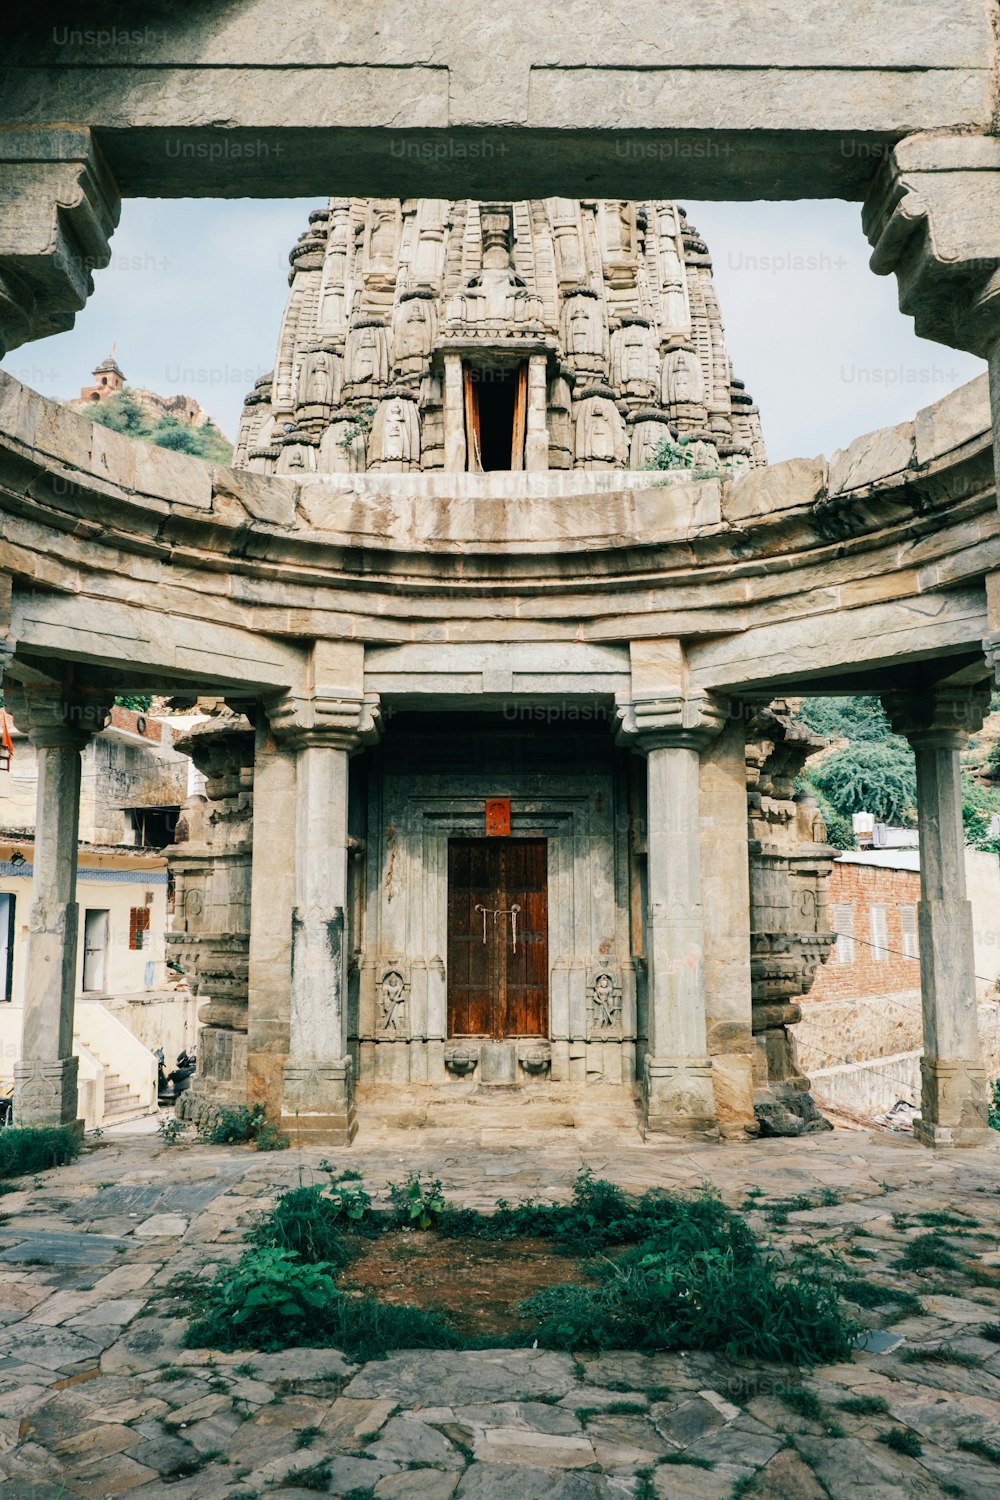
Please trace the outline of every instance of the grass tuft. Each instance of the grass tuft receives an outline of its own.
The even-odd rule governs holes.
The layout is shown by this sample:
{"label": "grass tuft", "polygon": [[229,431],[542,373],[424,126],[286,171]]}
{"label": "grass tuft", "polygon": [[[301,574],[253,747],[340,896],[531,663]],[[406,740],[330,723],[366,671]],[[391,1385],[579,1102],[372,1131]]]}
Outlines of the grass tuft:
{"label": "grass tuft", "polygon": [[80,1144],[76,1133],[69,1127],[23,1126],[11,1126],[0,1131],[0,1178],[11,1178],[42,1171],[69,1163],[79,1155]]}
{"label": "grass tuft", "polygon": [[1000,1447],[981,1439],[959,1439],[958,1446],[961,1450],[1000,1466]]}
{"label": "grass tuft", "polygon": [[899,1358],[903,1364],[919,1364],[926,1363],[938,1365],[952,1365],[968,1368],[979,1368],[982,1362],[976,1355],[944,1345],[916,1346],[901,1351]]}
{"label": "grass tuft", "polygon": [[939,1236],[933,1233],[920,1234],[907,1242],[902,1255],[896,1263],[897,1268],[909,1271],[913,1270],[930,1269],[962,1270],[962,1262],[954,1252],[940,1240]]}
{"label": "grass tuft", "polygon": [[894,1428],[878,1436],[878,1440],[898,1453],[915,1458],[920,1457],[923,1451],[919,1437],[912,1430],[904,1428]]}
{"label": "grass tuft", "polygon": [[838,1409],[854,1415],[881,1415],[888,1414],[890,1409],[887,1401],[883,1397],[868,1395],[862,1395],[849,1398],[838,1403]]}

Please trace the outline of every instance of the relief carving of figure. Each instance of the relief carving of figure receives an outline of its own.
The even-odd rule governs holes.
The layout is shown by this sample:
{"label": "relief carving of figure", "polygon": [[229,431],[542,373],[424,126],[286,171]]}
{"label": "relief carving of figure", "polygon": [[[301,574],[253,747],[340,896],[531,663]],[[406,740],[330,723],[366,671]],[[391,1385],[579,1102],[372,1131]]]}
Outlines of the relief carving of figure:
{"label": "relief carving of figure", "polygon": [[369,248],[371,260],[376,266],[394,268],[397,257],[397,250],[399,215],[399,203],[395,200],[377,200],[373,210],[373,216]]}
{"label": "relief carving of figure", "polygon": [[669,351],[664,358],[662,376],[661,399],[665,405],[701,405],[704,400],[704,378],[700,359],[693,351],[681,348]]}
{"label": "relief carving of figure", "polygon": [[354,326],[349,332],[347,341],[345,378],[347,383],[353,385],[376,384],[388,381],[390,364],[388,328],[379,320],[365,319]]}
{"label": "relief carving of figure", "polygon": [[332,406],[339,398],[338,384],[339,360],[332,354],[323,350],[305,354],[299,380],[299,404],[306,405]]}
{"label": "relief carving of figure", "polygon": [[409,987],[402,972],[398,968],[390,967],[383,974],[378,987],[377,1001],[378,1005],[377,1030],[390,1036],[405,1036],[408,1032],[408,1021],[406,1009],[409,992]]}
{"label": "relief carving of figure", "polygon": [[590,1020],[589,1030],[591,1037],[609,1039],[622,1036],[622,987],[619,975],[606,971],[598,971],[592,976],[588,989]]}
{"label": "relief carving of figure", "polygon": [[629,465],[630,469],[644,469],[652,466],[657,448],[664,442],[671,440],[672,434],[665,420],[661,418],[644,417],[635,422],[632,431],[630,446]]}
{"label": "relief carving of figure", "polygon": [[576,467],[624,467],[627,457],[627,448],[624,423],[613,401],[604,396],[591,396],[580,401],[576,416]]}
{"label": "relief carving of figure", "polygon": [[596,297],[580,293],[566,297],[563,312],[563,345],[568,362],[575,366],[579,365],[589,369],[599,369],[606,357],[606,332],[601,305]]}
{"label": "relief carving of figure", "polygon": [[386,465],[415,465],[419,462],[420,444],[419,418],[415,401],[395,396],[380,403],[373,420],[369,448],[371,467],[376,468]]}
{"label": "relief carving of figure", "polygon": [[616,330],[611,339],[611,384],[619,391],[629,388],[640,394],[652,394],[656,379],[656,357],[648,325],[634,320]]}
{"label": "relief carving of figure", "polygon": [[433,348],[436,328],[436,308],[433,300],[426,297],[411,297],[399,303],[394,323],[394,349],[397,365],[402,369],[407,369],[413,362],[419,370],[430,357]]}

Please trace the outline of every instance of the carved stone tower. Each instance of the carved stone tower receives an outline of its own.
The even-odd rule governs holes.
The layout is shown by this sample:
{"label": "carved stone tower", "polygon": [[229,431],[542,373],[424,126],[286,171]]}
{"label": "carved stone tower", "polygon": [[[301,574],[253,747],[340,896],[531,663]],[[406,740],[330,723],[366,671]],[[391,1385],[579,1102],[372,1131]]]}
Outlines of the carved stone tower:
{"label": "carved stone tower", "polygon": [[700,468],[736,470],[766,462],[757,410],[730,368],[707,247],[679,207],[665,199],[649,203],[556,199],[516,202],[336,198],[316,212],[291,254],[290,286],[274,372],[260,379],[246,399],[234,464],[266,473],[614,469],[651,467],[665,444],[682,443],[688,461]]}

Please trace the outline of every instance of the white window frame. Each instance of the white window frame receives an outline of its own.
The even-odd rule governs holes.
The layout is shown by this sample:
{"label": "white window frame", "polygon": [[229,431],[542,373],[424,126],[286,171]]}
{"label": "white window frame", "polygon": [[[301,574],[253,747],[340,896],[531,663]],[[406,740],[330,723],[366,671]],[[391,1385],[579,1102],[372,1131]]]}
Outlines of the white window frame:
{"label": "white window frame", "polygon": [[910,960],[919,960],[919,935],[917,921],[917,909],[915,903],[906,903],[901,905],[899,909],[901,932],[901,948],[903,957]]}
{"label": "white window frame", "polygon": [[853,964],[855,960],[854,925],[854,909],[851,903],[835,903],[832,908],[833,923],[836,939],[834,954],[835,962],[840,966],[848,966]]}
{"label": "white window frame", "polygon": [[874,962],[887,962],[890,956],[888,934],[888,924],[887,907],[881,903],[873,903],[869,909],[869,916],[871,947],[871,957]]}

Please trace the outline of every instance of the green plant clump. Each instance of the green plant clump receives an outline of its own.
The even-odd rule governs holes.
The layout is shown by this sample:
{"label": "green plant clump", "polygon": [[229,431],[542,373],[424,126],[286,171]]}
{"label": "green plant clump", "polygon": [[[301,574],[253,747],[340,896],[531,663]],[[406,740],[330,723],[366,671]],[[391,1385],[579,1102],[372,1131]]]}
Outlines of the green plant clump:
{"label": "green plant clump", "polygon": [[248,1236],[252,1243],[290,1252],[303,1262],[312,1265],[324,1264],[340,1268],[348,1263],[351,1256],[341,1233],[344,1217],[341,1206],[329,1196],[323,1186],[300,1186],[282,1194],[269,1214],[265,1215]]}
{"label": "green plant clump", "polygon": [[80,1147],[76,1133],[69,1127],[24,1126],[6,1128],[0,1132],[0,1178],[10,1178],[67,1164],[78,1156]]}
{"label": "green plant clump", "polygon": [[193,1347],[209,1347],[227,1351],[246,1348],[277,1350],[299,1345],[338,1348],[351,1358],[365,1361],[399,1348],[461,1348],[465,1341],[439,1317],[412,1306],[384,1304],[370,1296],[354,1297],[340,1292],[333,1278],[338,1266],[300,1263],[292,1251],[261,1245],[247,1252],[235,1265],[222,1267],[202,1295],[203,1310],[187,1328],[186,1343]]}
{"label": "green plant clump", "polygon": [[894,1428],[879,1436],[878,1440],[898,1453],[915,1458],[921,1456],[923,1451],[921,1443],[916,1433],[909,1429],[903,1428]]}
{"label": "green plant clump", "polygon": [[791,1270],[781,1279],[776,1263],[754,1247],[749,1254],[721,1246],[676,1258],[672,1250],[650,1242],[600,1267],[603,1285],[595,1289],[576,1286],[553,1286],[523,1303],[523,1310],[538,1317],[537,1340],[541,1346],[567,1350],[626,1348],[641,1350],[691,1349],[720,1350],[731,1358],[763,1359],[805,1365],[848,1358],[858,1329],[843,1316],[834,1286],[813,1270]]}
{"label": "green plant clump", "polygon": [[838,1403],[839,1409],[853,1415],[879,1415],[888,1414],[890,1409],[887,1401],[882,1397],[870,1395],[863,1395],[849,1398]]}
{"label": "green plant clump", "polygon": [[809,765],[809,778],[845,819],[858,812],[872,813],[879,822],[912,824],[915,816],[916,798],[915,764],[913,752],[904,740],[895,737],[884,741],[862,741],[833,752],[820,761]]}
{"label": "green plant clump", "polygon": [[394,1209],[397,1222],[424,1230],[434,1227],[446,1206],[440,1179],[433,1179],[425,1183],[418,1172],[411,1172],[404,1183],[389,1183],[389,1195]]}
{"label": "green plant clump", "polygon": [[199,1136],[204,1143],[212,1145],[241,1144],[252,1143],[258,1150],[267,1151],[287,1148],[290,1143],[288,1137],[267,1120],[263,1105],[256,1104],[251,1107],[241,1106],[221,1109],[199,1128]]}

